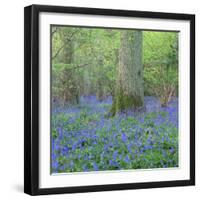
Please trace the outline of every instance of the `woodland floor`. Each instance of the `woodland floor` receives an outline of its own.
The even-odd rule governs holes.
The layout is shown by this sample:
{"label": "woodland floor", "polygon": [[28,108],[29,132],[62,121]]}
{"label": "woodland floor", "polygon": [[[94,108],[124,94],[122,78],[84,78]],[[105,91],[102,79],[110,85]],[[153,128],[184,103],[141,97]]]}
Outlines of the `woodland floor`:
{"label": "woodland floor", "polygon": [[145,109],[138,111],[129,111],[109,118],[105,116],[109,111],[112,104],[112,99],[110,96],[101,102],[97,100],[95,96],[89,96],[85,97],[81,97],[79,105],[60,107],[53,105],[52,116],[52,134],[51,143],[52,147],[51,156],[51,169],[52,173],[65,172],[101,171],[106,170],[138,169],[178,167],[178,102],[177,98],[172,100],[167,107],[161,107],[158,100],[154,97],[145,97]]}

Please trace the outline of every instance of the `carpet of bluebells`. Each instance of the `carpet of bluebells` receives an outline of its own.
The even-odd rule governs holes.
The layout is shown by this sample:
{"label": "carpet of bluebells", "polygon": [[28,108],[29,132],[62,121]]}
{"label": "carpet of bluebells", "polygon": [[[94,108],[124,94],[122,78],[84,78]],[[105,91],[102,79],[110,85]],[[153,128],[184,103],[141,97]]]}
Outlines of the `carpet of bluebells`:
{"label": "carpet of bluebells", "polygon": [[113,117],[105,117],[112,105],[112,98],[109,97],[103,101],[99,102],[94,95],[80,98],[80,104],[72,106],[61,107],[53,105],[52,114],[51,161],[51,173],[68,172],[98,171],[109,170],[137,169],[178,167],[178,102],[177,98],[172,100],[167,107],[161,107],[158,100],[154,97],[145,97],[145,109],[138,111],[132,111],[118,114]]}

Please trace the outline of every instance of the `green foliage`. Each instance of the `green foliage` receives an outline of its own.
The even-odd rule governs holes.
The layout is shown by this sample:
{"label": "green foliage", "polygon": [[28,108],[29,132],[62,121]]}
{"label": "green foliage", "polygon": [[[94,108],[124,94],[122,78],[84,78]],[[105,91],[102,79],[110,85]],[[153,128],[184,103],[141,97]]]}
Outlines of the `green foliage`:
{"label": "green foliage", "polygon": [[[87,95],[92,93],[97,95],[99,99],[103,99],[107,95],[113,94],[114,90],[114,84],[116,80],[116,68],[118,64],[118,52],[120,40],[120,31],[116,30],[108,29],[93,29],[83,28],[57,27],[57,31],[53,34],[52,41],[52,49],[53,79],[53,92],[54,96],[58,97],[62,101],[68,101],[73,102],[74,98],[76,103],[76,96],[80,93],[83,95]],[[66,57],[72,52],[73,50],[73,58],[71,63],[67,63]],[[73,43],[73,48],[69,49],[66,41]],[[55,57],[53,56],[58,55]]]}
{"label": "green foliage", "polygon": [[155,32],[145,32],[144,35],[144,79],[145,91],[147,95],[156,95],[160,99],[161,105],[166,106],[173,96],[176,96],[178,92],[178,37],[177,33]]}
{"label": "green foliage", "polygon": [[52,77],[53,87],[52,85],[53,100],[58,100],[63,103],[68,102],[74,103],[78,103],[79,101],[79,88],[76,71],[72,70],[73,69],[73,65],[71,64],[54,64],[52,68]]}
{"label": "green foliage", "polygon": [[144,40],[143,45],[144,59],[143,57],[144,62],[144,66],[152,66],[156,65],[173,63],[178,60],[177,59],[178,41],[177,42],[178,33],[174,32],[163,32],[149,31],[145,31],[143,32]]}
{"label": "green foliage", "polygon": [[[178,69],[176,68],[172,68],[164,69],[161,67],[152,67],[146,69],[144,74],[145,84],[146,88],[148,88],[148,92],[153,95],[156,95],[160,100],[161,105],[163,106],[167,106],[167,105],[173,96],[176,96],[178,91]],[[155,77],[159,77],[160,78],[155,78]]]}
{"label": "green foliage", "polygon": [[[108,96],[114,96],[114,94],[117,78],[117,71],[119,63],[119,58],[120,38],[123,30],[113,29],[89,28],[64,27],[60,26],[52,26],[52,79],[53,97],[61,102],[78,103],[80,96],[91,95],[96,95],[98,99],[102,101],[104,99]],[[162,105],[167,105],[171,98],[178,94],[178,33],[174,32],[143,31],[143,58],[145,95],[155,95],[159,97]]]}

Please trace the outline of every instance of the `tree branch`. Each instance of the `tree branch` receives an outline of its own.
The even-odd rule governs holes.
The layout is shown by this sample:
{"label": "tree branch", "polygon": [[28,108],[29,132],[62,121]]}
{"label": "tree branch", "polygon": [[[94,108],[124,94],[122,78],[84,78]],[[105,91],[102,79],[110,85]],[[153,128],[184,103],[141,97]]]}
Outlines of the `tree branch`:
{"label": "tree branch", "polygon": [[[67,44],[64,43],[57,51],[53,57],[52,55],[52,60],[56,58],[57,56],[65,46]],[[77,31],[72,32],[72,34],[68,37],[65,39],[69,42],[71,42],[71,41],[74,35],[80,31],[80,29],[75,30]],[[58,29],[57,27],[56,30],[51,33],[52,35],[53,37],[53,35]]]}
{"label": "tree branch", "polygon": [[73,70],[79,68],[85,67],[89,65],[91,63],[84,63],[86,64],[78,65],[77,65],[71,68],[65,69],[68,70]]}
{"label": "tree branch", "polygon": [[65,45],[65,44],[61,46],[55,54],[56,55],[52,56],[51,60],[52,58],[52,60],[56,58],[56,57],[64,47]]}

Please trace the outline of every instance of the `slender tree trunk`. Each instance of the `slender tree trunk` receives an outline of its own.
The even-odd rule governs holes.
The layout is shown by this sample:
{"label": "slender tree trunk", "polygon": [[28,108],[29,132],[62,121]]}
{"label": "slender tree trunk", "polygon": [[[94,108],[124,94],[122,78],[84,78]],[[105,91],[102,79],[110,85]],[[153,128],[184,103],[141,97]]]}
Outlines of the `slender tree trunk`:
{"label": "slender tree trunk", "polygon": [[96,95],[98,100],[101,101],[103,101],[104,97],[104,95],[103,86],[104,86],[101,79],[99,78],[97,81],[97,91]]}
{"label": "slender tree trunk", "polygon": [[[99,101],[103,101],[104,97],[104,91],[103,76],[104,76],[101,70],[99,70],[98,75],[96,89],[97,87],[96,96]],[[98,64],[101,68],[103,65],[103,61],[102,54],[100,54],[100,57],[98,61]]]}
{"label": "slender tree trunk", "polygon": [[[63,85],[64,89],[64,101],[76,104],[80,103],[79,102],[79,90],[78,83],[77,79],[78,79],[76,71],[72,70],[70,71],[68,70],[69,66],[67,66],[66,69],[64,76],[64,85],[66,82],[66,86]],[[73,39],[69,40],[64,39],[64,41],[63,41],[65,45],[64,46],[62,60],[63,63],[66,64],[70,65],[70,63],[73,67],[75,54],[74,52],[75,46],[75,42]]]}
{"label": "slender tree trunk", "polygon": [[83,78],[83,83],[85,83],[81,85],[83,85],[83,91],[84,95],[88,96],[90,93],[91,87],[90,78],[89,69],[87,67],[84,69]]}
{"label": "slender tree trunk", "polygon": [[116,114],[117,112],[121,112],[130,109],[134,109],[143,106],[144,92],[143,81],[143,76],[142,53],[142,31],[136,31],[128,30],[122,32],[121,41],[121,45],[119,55],[119,59],[118,74],[116,84],[115,94],[113,103],[111,111],[112,116]]}
{"label": "slender tree trunk", "polygon": [[69,64],[73,63],[73,59],[74,55],[73,56],[74,50],[74,46],[73,41],[64,41],[65,43],[63,51],[63,61],[65,64]]}

